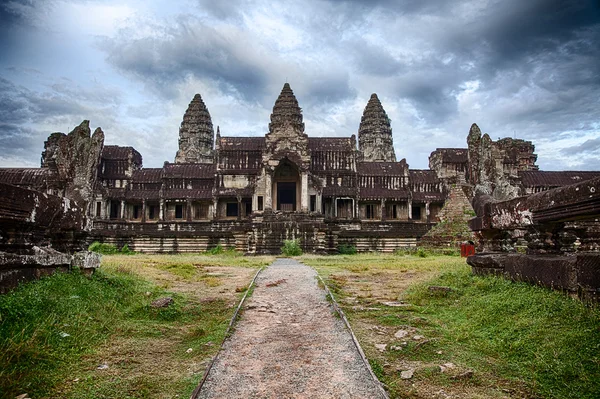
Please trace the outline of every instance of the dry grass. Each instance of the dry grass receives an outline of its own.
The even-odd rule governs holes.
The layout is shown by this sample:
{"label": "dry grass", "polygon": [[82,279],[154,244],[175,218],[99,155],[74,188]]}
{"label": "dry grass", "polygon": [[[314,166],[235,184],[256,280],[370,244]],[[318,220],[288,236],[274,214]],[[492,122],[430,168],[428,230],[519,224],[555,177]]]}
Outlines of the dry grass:
{"label": "dry grass", "polygon": [[[495,398],[508,396],[492,386],[469,380],[461,381],[451,379],[468,369],[460,365],[442,374],[438,365],[450,362],[443,354],[430,356],[434,341],[425,337],[414,341],[413,336],[424,334],[414,325],[427,324],[427,320],[420,320],[412,304],[404,302],[405,293],[409,287],[432,279],[444,272],[466,268],[465,260],[454,256],[430,256],[422,258],[417,256],[370,253],[366,254],[330,256],[326,258],[309,255],[301,257],[303,262],[316,268],[320,275],[324,277],[347,316],[375,372],[387,384],[391,398]],[[416,370],[413,378],[404,381],[400,376],[402,370]],[[400,328],[411,332],[401,340],[393,336]],[[420,358],[404,356],[407,351],[414,353],[424,352],[428,354]],[[387,344],[386,351],[381,351],[376,345]],[[391,303],[397,306],[388,306],[384,303]]]}
{"label": "dry grass", "polygon": [[[108,273],[121,273],[137,275],[173,293],[177,306],[160,323],[134,322],[119,326],[109,340],[83,359],[77,369],[72,371],[69,378],[57,387],[49,398],[111,398],[120,397],[143,398],[159,398],[188,397],[199,381],[209,361],[215,354],[223,337],[235,305],[245,290],[257,269],[272,262],[272,257],[258,257],[248,258],[229,254],[216,256],[204,255],[111,255],[103,255],[102,268]],[[101,370],[97,369],[100,364],[107,364],[109,369]]]}

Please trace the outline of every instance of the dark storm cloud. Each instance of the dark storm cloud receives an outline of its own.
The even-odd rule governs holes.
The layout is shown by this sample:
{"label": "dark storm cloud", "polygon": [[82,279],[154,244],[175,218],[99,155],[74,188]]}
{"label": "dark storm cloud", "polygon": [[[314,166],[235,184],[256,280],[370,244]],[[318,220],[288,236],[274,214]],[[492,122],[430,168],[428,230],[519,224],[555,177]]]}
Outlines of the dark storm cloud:
{"label": "dark storm cloud", "polygon": [[213,0],[198,0],[198,4],[202,10],[206,11],[211,15],[221,20],[236,19],[242,19],[242,14],[241,12],[245,6],[246,1],[242,0],[215,1]]}
{"label": "dark storm cloud", "polygon": [[352,98],[356,97],[356,90],[350,86],[347,74],[326,74],[313,77],[309,81],[305,90],[306,96],[306,106],[322,106],[320,105],[330,106],[335,103],[339,103]]}
{"label": "dark storm cloud", "polygon": [[[600,136],[598,138],[587,140],[583,143],[579,145],[561,149],[561,153],[568,156],[579,155],[595,155],[600,158]],[[600,159],[596,161],[600,163]]]}
{"label": "dark storm cloud", "polygon": [[29,24],[33,15],[35,14],[35,4],[34,0],[20,0],[18,1],[7,1],[0,3],[0,26],[5,28],[17,25]]}
{"label": "dark storm cloud", "polygon": [[244,100],[254,100],[262,96],[268,79],[268,73],[264,68],[259,56],[234,33],[227,35],[192,17],[178,18],[174,26],[168,28],[162,34],[138,39],[129,37],[129,31],[123,31],[116,39],[104,39],[100,45],[108,54],[108,61],[122,71],[136,76],[147,82],[151,82],[158,91],[168,97],[174,97],[178,94],[172,84],[182,82],[191,75],[204,80],[212,80],[226,93],[239,94]]}
{"label": "dark storm cloud", "polygon": [[[56,83],[49,86],[49,90],[43,92],[33,91],[21,86],[17,86],[7,79],[0,76],[0,149],[0,161],[7,166],[18,160],[30,166],[35,165],[45,139],[52,131],[65,131],[84,120],[92,118],[106,122],[111,121],[111,117],[107,113],[107,106],[114,105],[119,97],[118,93],[114,90],[97,87],[90,89],[82,88],[73,83],[65,85],[65,79],[58,79]],[[51,131],[41,130],[40,125],[52,126]]]}
{"label": "dark storm cloud", "polygon": [[356,64],[358,71],[366,74],[385,77],[397,75],[406,71],[406,65],[396,59],[388,52],[380,46],[372,44],[361,38],[361,39],[347,43],[346,45],[349,51]]}

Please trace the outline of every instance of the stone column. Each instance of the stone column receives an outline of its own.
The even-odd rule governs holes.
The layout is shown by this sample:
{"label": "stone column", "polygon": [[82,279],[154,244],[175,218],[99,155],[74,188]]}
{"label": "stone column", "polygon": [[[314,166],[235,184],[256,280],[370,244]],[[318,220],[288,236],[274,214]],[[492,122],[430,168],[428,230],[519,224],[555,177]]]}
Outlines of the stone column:
{"label": "stone column", "polygon": [[238,208],[237,216],[237,220],[241,220],[242,217],[241,212],[242,214],[241,197],[237,197],[237,210]]}
{"label": "stone column", "polygon": [[[252,211],[253,213],[257,211],[258,209],[258,196],[255,192],[252,197]],[[263,205],[264,207],[264,204]]]}
{"label": "stone column", "polygon": [[300,203],[301,201],[300,207],[302,212],[308,212],[308,176],[307,172],[303,172],[301,175],[301,194]]}
{"label": "stone column", "polygon": [[186,202],[186,219],[189,223],[192,219],[192,206],[191,199],[187,199]]}
{"label": "stone column", "polygon": [[212,215],[212,219],[214,220],[218,219],[218,198],[213,198],[213,204]]}
{"label": "stone column", "polygon": [[106,200],[105,203],[103,218],[104,219],[108,219],[110,218],[110,214],[111,200]]}
{"label": "stone column", "polygon": [[381,206],[381,211],[380,215],[381,217],[381,221],[385,221],[386,219],[386,215],[385,208],[386,200],[382,198],[380,208]]}
{"label": "stone column", "polygon": [[321,213],[323,212],[322,205],[322,193],[317,193],[316,198],[316,212]]}
{"label": "stone column", "polygon": [[141,222],[144,223],[146,222],[146,201],[144,198],[142,201],[142,213]]}
{"label": "stone column", "polygon": [[271,210],[273,209],[272,200],[272,177],[270,173],[266,172],[265,177],[265,188],[264,205],[264,209],[267,210]]}
{"label": "stone column", "polygon": [[407,203],[408,207],[408,220],[411,220],[412,218],[412,199],[409,198]]}
{"label": "stone column", "polygon": [[159,206],[159,221],[164,221],[165,219],[165,201],[164,199],[160,199]]}
{"label": "stone column", "polygon": [[125,201],[123,200],[121,201],[120,218],[123,219],[125,218]]}
{"label": "stone column", "polygon": [[335,196],[333,196],[333,214],[334,217],[337,218],[337,197]]}
{"label": "stone column", "polygon": [[428,202],[427,201],[425,205],[425,209],[426,219],[427,223],[430,223],[430,212],[429,207],[430,203]]}

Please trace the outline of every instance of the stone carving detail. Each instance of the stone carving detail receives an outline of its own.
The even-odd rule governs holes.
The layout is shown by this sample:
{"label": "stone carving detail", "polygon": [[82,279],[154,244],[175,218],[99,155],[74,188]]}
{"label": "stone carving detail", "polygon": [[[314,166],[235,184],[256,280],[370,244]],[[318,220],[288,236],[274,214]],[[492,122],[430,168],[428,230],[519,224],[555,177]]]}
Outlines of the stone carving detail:
{"label": "stone carving detail", "polygon": [[87,207],[93,197],[95,184],[97,179],[98,167],[104,144],[104,134],[100,127],[91,134],[88,120],[84,120],[81,124],[67,135],[63,133],[53,133],[45,143],[45,150],[42,154],[42,166],[50,169],[54,176],[56,184],[66,198],[73,200],[82,206]]}
{"label": "stone carving detail", "polygon": [[373,92],[366,106],[362,116],[358,134],[359,142],[359,148],[363,153],[364,161],[395,162],[396,158],[393,145],[392,131],[389,119],[376,94]]}
{"label": "stone carving detail", "polygon": [[469,181],[474,187],[475,194],[483,194],[490,195],[497,200],[508,200],[523,194],[520,187],[518,172],[523,171],[538,170],[538,166],[534,164],[538,157],[534,153],[535,147],[531,142],[520,139],[503,138],[495,142],[486,134],[482,135],[478,125],[472,124],[467,138],[468,148],[469,170]]}
{"label": "stone carving detail", "polygon": [[303,121],[302,111],[294,94],[289,84],[285,83],[281,92],[274,105],[269,126],[269,132],[265,138],[266,149],[263,160],[268,169],[275,167],[282,158],[286,157],[302,170],[307,170],[310,165],[310,155],[308,151],[308,137],[304,131],[305,127]]}
{"label": "stone carving detail", "polygon": [[179,149],[175,158],[175,163],[213,163],[213,147],[214,133],[212,121],[209,112],[200,95],[196,94],[190,103],[184,115],[179,131]]}

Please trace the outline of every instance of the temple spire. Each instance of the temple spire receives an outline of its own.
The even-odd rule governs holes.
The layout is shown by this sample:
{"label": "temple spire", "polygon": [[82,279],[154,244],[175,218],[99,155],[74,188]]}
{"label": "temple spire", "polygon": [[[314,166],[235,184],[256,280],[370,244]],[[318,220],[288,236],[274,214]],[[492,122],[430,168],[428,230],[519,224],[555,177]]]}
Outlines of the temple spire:
{"label": "temple spire", "polygon": [[175,158],[175,163],[184,163],[188,162],[197,163],[211,163],[213,159],[213,154],[214,132],[210,114],[200,95],[196,94],[190,103],[184,115],[179,131],[179,149]]}
{"label": "temple spire", "polygon": [[392,131],[389,119],[377,95],[373,92],[364,110],[360,125],[358,134],[359,142],[359,148],[363,153],[365,161],[372,161],[395,162],[396,158],[393,145]]}
{"label": "temple spire", "polygon": [[289,125],[298,129],[302,132],[304,132],[304,126],[301,107],[300,109],[298,102],[288,82],[286,82],[283,87],[281,92],[275,103],[271,117],[271,122],[269,125],[269,130],[271,133],[275,129]]}

